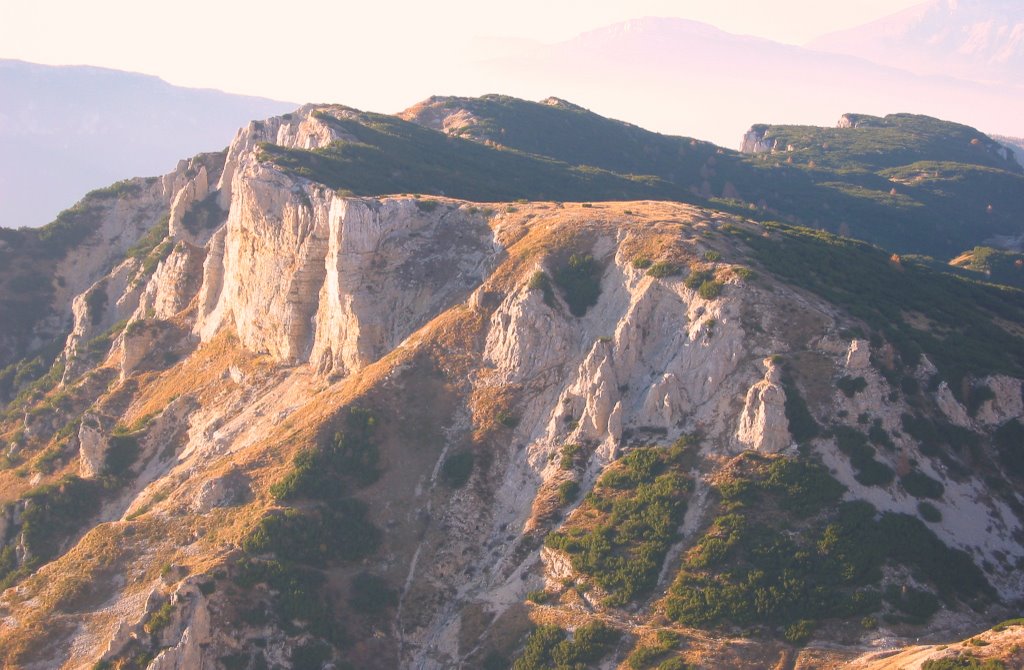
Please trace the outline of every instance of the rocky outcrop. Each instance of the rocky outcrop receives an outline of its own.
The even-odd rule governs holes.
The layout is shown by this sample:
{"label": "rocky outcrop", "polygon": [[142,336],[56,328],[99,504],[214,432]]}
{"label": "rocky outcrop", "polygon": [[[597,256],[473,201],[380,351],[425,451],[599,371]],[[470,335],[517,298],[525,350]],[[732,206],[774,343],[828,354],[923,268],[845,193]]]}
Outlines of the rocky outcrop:
{"label": "rocky outcrop", "polygon": [[1024,418],[1024,391],[1021,380],[1002,375],[988,376],[982,381],[982,385],[990,391],[992,397],[981,403],[976,414],[977,421],[986,426],[995,426],[1000,425],[1012,419],[1019,419]]}
{"label": "rocky outcrop", "polygon": [[109,426],[105,426],[105,420],[95,414],[84,414],[81,420],[78,433],[79,451],[79,475],[83,478],[92,478],[102,475],[104,471],[107,452],[109,448]]}
{"label": "rocky outcrop", "polygon": [[781,383],[782,370],[769,358],[764,361],[766,370],[764,379],[752,386],[747,393],[742,411],[736,437],[740,444],[747,448],[766,453],[775,453],[788,447],[791,441],[785,409],[786,395]]}
{"label": "rocky outcrop", "polygon": [[777,145],[777,140],[766,136],[768,126],[762,125],[754,126],[744,134],[741,144],[741,152],[749,154],[768,153],[774,151]]}
{"label": "rocky outcrop", "polygon": [[204,262],[206,258],[206,249],[183,241],[177,243],[168,258],[161,262],[139,298],[138,308],[132,318],[134,320],[153,318],[164,320],[170,319],[186,308],[197,295],[202,287]]}
{"label": "rocky outcrop", "polygon": [[324,374],[349,374],[378,358],[439,312],[465,297],[483,281],[488,265],[493,265],[496,252],[485,218],[453,204],[399,198],[376,200],[339,197],[323,187],[295,180],[250,158],[238,158],[226,228],[214,235],[208,246],[196,331],[206,341],[226,326],[232,329],[246,347],[289,363],[310,362]]}
{"label": "rocky outcrop", "polygon": [[235,505],[245,501],[249,492],[249,478],[242,472],[235,469],[223,475],[208,480],[202,484],[191,506],[194,513],[201,514],[208,512],[216,508]]}
{"label": "rocky outcrop", "polygon": [[109,274],[74,299],[72,303],[73,326],[66,342],[63,355],[66,363],[63,379],[65,383],[77,377],[96,362],[96,358],[105,358],[110,346],[110,336],[104,341],[100,338],[108,333],[115,324],[125,321],[137,306],[140,287],[133,281],[139,269],[139,263],[132,258],[121,263]]}

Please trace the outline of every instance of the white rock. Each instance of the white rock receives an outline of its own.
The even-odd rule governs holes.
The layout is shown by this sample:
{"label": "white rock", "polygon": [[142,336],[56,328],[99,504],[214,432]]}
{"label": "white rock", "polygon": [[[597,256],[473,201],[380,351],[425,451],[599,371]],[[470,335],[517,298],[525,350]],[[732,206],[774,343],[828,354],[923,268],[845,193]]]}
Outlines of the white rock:
{"label": "white rock", "polygon": [[850,343],[846,357],[845,366],[850,372],[862,370],[870,367],[870,344],[867,340],[857,339],[853,339]]}
{"label": "white rock", "polygon": [[101,475],[105,468],[106,455],[109,448],[108,436],[99,417],[91,414],[84,414],[80,423],[78,436],[79,446],[79,475],[83,478],[91,478]]}
{"label": "white rock", "polygon": [[750,387],[745,399],[744,407],[741,413],[736,437],[741,444],[748,448],[767,453],[775,453],[788,447],[791,441],[785,409],[786,394],[781,384],[781,369],[773,363],[771,357],[764,360],[766,368],[765,378]]}

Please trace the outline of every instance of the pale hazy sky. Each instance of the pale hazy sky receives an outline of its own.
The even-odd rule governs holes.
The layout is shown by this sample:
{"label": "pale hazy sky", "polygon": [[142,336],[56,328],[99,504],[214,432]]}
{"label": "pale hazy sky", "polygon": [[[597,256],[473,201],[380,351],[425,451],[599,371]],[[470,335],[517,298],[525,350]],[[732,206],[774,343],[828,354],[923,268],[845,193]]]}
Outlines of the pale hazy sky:
{"label": "pale hazy sky", "polygon": [[555,42],[619,21],[646,16],[672,16],[707,22],[727,31],[798,44],[829,31],[855,26],[916,4],[922,0],[860,0],[842,3],[823,0],[528,0],[500,4],[481,0],[355,2],[322,0],[289,3],[260,0],[179,0],[163,3],[134,0],[66,0],[31,2],[3,1],[0,25],[0,57],[52,64],[87,64],[155,74],[176,85],[207,87],[292,101],[339,102],[377,111],[393,112],[432,93],[476,95],[487,91],[449,90],[459,85],[444,79],[446,64],[494,57],[519,40]]}

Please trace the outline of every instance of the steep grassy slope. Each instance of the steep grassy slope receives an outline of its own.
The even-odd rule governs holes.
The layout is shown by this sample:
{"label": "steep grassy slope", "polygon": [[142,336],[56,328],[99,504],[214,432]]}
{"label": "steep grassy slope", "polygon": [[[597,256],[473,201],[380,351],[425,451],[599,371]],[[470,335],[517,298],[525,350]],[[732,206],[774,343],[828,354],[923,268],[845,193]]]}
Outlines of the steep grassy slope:
{"label": "steep grassy slope", "polygon": [[863,239],[903,253],[922,253],[946,259],[995,235],[1019,235],[1024,202],[1024,171],[997,142],[970,127],[922,116],[899,114],[882,118],[851,114],[844,117],[851,127],[835,128],[755,125],[750,133],[772,152],[746,156],[687,138],[665,136],[604,118],[558,99],[535,104],[501,95],[476,99],[435,97],[404,112],[403,117],[450,134],[558,160],[570,165],[590,165],[615,172],[655,175],[684,193],[718,201],[718,206],[749,208],[756,217],[778,218]]}
{"label": "steep grassy slope", "polygon": [[284,148],[269,143],[262,146],[266,158],[294,173],[358,195],[373,195],[402,192],[446,195],[480,201],[514,200],[522,198],[534,200],[613,200],[647,198],[667,199],[684,197],[684,193],[657,177],[616,173],[608,170],[568,164],[551,157],[489,147],[464,139],[444,135],[392,116],[344,110],[328,110],[319,113],[318,118],[332,127],[341,137],[328,146],[312,151]]}

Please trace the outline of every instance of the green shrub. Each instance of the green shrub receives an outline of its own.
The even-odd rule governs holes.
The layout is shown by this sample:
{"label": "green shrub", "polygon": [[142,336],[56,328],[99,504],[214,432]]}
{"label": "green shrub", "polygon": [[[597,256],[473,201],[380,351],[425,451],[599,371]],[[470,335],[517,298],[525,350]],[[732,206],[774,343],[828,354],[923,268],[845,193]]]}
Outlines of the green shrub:
{"label": "green shrub", "polygon": [[658,647],[651,647],[641,646],[634,649],[627,658],[626,662],[628,666],[634,670],[645,670],[651,667],[666,654],[666,651]]}
{"label": "green shrub", "polygon": [[895,451],[895,445],[887,432],[882,426],[880,420],[876,420],[874,424],[869,428],[868,435],[869,440],[874,444],[885,448],[890,451]]}
{"label": "green shrub", "polygon": [[600,293],[600,280],[602,272],[601,266],[589,255],[573,254],[566,263],[557,269],[554,278],[554,283],[559,289],[572,315],[578,317],[584,316],[588,309],[597,303]]}
{"label": "green shrub", "polygon": [[900,478],[900,484],[910,494],[918,498],[928,498],[937,499],[941,498],[944,492],[944,486],[939,482],[919,471],[913,471]]}
{"label": "green shrub", "polygon": [[583,449],[582,445],[576,444],[567,444],[562,447],[561,451],[560,468],[568,470],[574,468],[576,463],[576,459],[582,451]]}
{"label": "green shrub", "polygon": [[291,663],[290,667],[294,670],[321,670],[326,662],[333,656],[332,651],[329,645],[319,641],[309,641],[294,648],[291,654]]}
{"label": "green shrub", "polygon": [[107,304],[109,299],[106,290],[105,280],[95,286],[86,294],[85,299],[89,312],[92,325],[96,325],[100,323],[106,310]]}
{"label": "green shrub", "polygon": [[706,300],[711,300],[718,297],[720,295],[724,285],[722,282],[716,281],[704,281],[699,287],[697,292],[700,297]]}
{"label": "green shrub", "polygon": [[687,663],[680,657],[673,657],[675,658],[670,658],[664,661],[657,666],[657,670],[695,670],[695,666]]}
{"label": "green shrub", "polygon": [[22,515],[22,530],[25,547],[33,557],[41,561],[48,561],[57,555],[62,545],[81,525],[99,511],[103,493],[102,483],[94,480],[85,480],[75,476],[68,476],[56,483],[38,487],[25,494],[26,505]]}
{"label": "green shrub", "polygon": [[692,485],[683,465],[694,445],[684,439],[680,444],[671,448],[636,448],[608,468],[583,503],[583,507],[598,517],[597,525],[587,529],[568,527],[550,534],[545,542],[549,547],[567,552],[574,570],[590,577],[609,593],[606,605],[623,605],[648,593],[654,586],[667,550],[676,539],[686,507],[685,499]]}
{"label": "green shrub", "polygon": [[939,523],[942,519],[942,514],[940,510],[930,503],[924,501],[920,501],[917,506],[918,512],[921,518],[930,523]]}
{"label": "green shrub", "polygon": [[969,416],[974,417],[985,402],[995,399],[997,395],[987,386],[983,384],[971,387],[966,400],[967,409]]}
{"label": "green shrub", "polygon": [[[915,366],[922,352],[926,353],[955,394],[963,395],[965,378],[997,373],[1024,376],[1024,350],[1020,339],[998,324],[1008,321],[1018,323],[1024,320],[1024,306],[1018,292],[969,281],[910,263],[893,264],[890,253],[864,243],[837,237],[821,231],[794,228],[779,224],[766,224],[770,236],[746,234],[744,240],[765,268],[786,281],[809,290],[865,322],[895,347],[904,365]],[[908,314],[923,314],[934,325],[926,329],[916,328]]]}
{"label": "green shrub", "polygon": [[783,510],[795,513],[803,518],[817,513],[822,509],[830,507],[838,503],[845,491],[845,487],[833,478],[824,467],[819,464],[804,459],[778,458],[770,461],[764,471],[763,479],[759,479],[760,488],[775,496],[779,505]]}
{"label": "green shrub", "polygon": [[[344,638],[323,587],[325,579],[322,573],[296,564],[274,560],[244,559],[237,564],[234,579],[235,583],[242,588],[250,589],[258,584],[266,584],[274,595],[273,611],[282,627],[287,631],[292,631],[292,621],[307,622],[314,633],[333,642],[341,642]],[[254,624],[265,625],[265,617],[254,616]],[[259,615],[255,610],[252,615]]]}
{"label": "green shrub", "polygon": [[876,450],[868,444],[868,437],[856,429],[836,424],[832,429],[838,448],[849,457],[851,463],[856,471],[855,477],[860,484],[867,486],[883,486],[888,484],[894,479],[895,474],[891,468],[875,460]]}
{"label": "green shrub", "polygon": [[1013,619],[1008,619],[1001,622],[991,629],[996,632],[1000,632],[1011,626],[1024,626],[1024,618],[1011,618]]}
{"label": "green shrub", "polygon": [[380,542],[380,531],[366,518],[366,505],[359,501],[347,499],[306,509],[289,509],[267,515],[242,542],[242,549],[250,555],[273,554],[283,560],[318,566],[322,566],[339,561],[354,561],[373,554]]}
{"label": "green shrub", "polygon": [[[677,647],[680,641],[680,636],[673,631],[663,630],[657,633],[657,644],[653,646],[638,646],[631,652],[626,661],[627,665],[635,670],[641,670],[652,667],[660,659]],[[681,659],[669,659],[658,665],[658,669],[664,667],[671,661],[678,660],[682,663]],[[685,662],[681,667],[686,668]]]}
{"label": "green shrub", "polygon": [[373,436],[376,426],[376,420],[370,412],[359,408],[349,408],[343,419],[343,430],[336,431],[330,438],[323,439],[320,446],[302,450],[294,457],[291,470],[281,479],[270,487],[271,494],[279,501],[286,501],[303,499],[332,500],[344,497],[347,483],[362,487],[372,484],[380,477],[379,462],[379,450]]}
{"label": "green shrub", "polygon": [[548,275],[541,271],[537,271],[531,277],[528,283],[528,290],[538,290],[542,291],[543,299],[546,305],[553,308],[555,305],[555,297],[551,281]]}
{"label": "green shrub", "polygon": [[837,386],[848,398],[852,398],[856,394],[862,391],[867,387],[867,383],[864,377],[852,378],[848,376],[842,376],[837,382]]}
{"label": "green shrub", "polygon": [[174,605],[169,601],[161,605],[163,606],[152,614],[144,626],[144,630],[151,635],[155,635],[170,623],[171,616],[174,611]]}
{"label": "green shrub", "polygon": [[1001,661],[997,659],[987,659],[983,661],[975,657],[961,654],[956,657],[924,661],[921,666],[921,670],[1006,670],[1005,664]]}
{"label": "green shrub", "polygon": [[472,474],[474,463],[474,457],[472,452],[468,451],[463,451],[452,455],[445,459],[442,465],[440,474],[443,483],[450,488],[455,489],[460,488],[468,482]]}
{"label": "green shrub", "polygon": [[508,428],[515,428],[519,422],[519,417],[513,413],[506,410],[501,410],[495,417],[498,423]]}
{"label": "green shrub", "polygon": [[993,436],[993,440],[1001,463],[1010,475],[1017,477],[1024,477],[1024,425],[1017,419],[1011,419],[996,430]]}
{"label": "green shrub", "polygon": [[528,592],[526,596],[526,601],[536,604],[542,604],[548,601],[549,595],[547,591],[543,589],[539,589]]}
{"label": "green shrub", "polygon": [[665,261],[650,264],[646,275],[656,278],[665,278],[680,275],[683,271],[677,264]]}
{"label": "green shrub", "polygon": [[540,625],[529,635],[524,649],[522,653],[512,666],[512,670],[543,670],[551,666],[551,653],[555,647],[565,639],[566,635],[563,630],[555,626]]}
{"label": "green shrub", "polygon": [[783,377],[783,386],[785,393],[785,412],[792,437],[799,443],[807,442],[818,435],[821,428],[811,414],[804,399],[791,376],[787,373]]}
{"label": "green shrub", "polygon": [[182,226],[193,233],[214,228],[224,221],[225,212],[221,208],[219,202],[219,192],[213,191],[202,200],[194,202],[185,212],[182,217]]}
{"label": "green shrub", "polygon": [[810,620],[802,619],[788,626],[784,632],[784,638],[793,644],[801,646],[807,642],[813,633],[815,623]]}
{"label": "green shrub", "polygon": [[580,491],[579,483],[574,480],[568,480],[560,484],[558,488],[558,493],[559,499],[562,504],[569,504],[573,502],[578,498]]}
{"label": "green shrub", "polygon": [[931,593],[906,586],[901,587],[892,585],[886,589],[885,600],[903,614],[906,621],[916,624],[925,624],[935,612],[939,611],[940,605],[937,597]]}
{"label": "green shrub", "polygon": [[126,257],[140,260],[144,259],[152,253],[165,239],[169,232],[169,214],[164,214],[152,228],[151,228],[132,246],[126,252]]}
{"label": "green shrub", "polygon": [[714,270],[709,270],[691,269],[690,273],[684,281],[684,285],[692,290],[696,290],[703,284],[714,280]]}
{"label": "green shrub", "polygon": [[108,449],[105,455],[104,473],[119,478],[126,476],[137,459],[139,454],[139,444],[138,439],[134,434],[111,436],[108,440]]}
{"label": "green shrub", "polygon": [[712,262],[716,262],[720,260],[721,256],[720,252],[714,250],[710,250],[705,252],[704,257],[706,261]]}
{"label": "green shrub", "polygon": [[645,257],[637,257],[632,260],[632,264],[634,268],[639,269],[645,269],[649,268],[653,265],[653,261],[649,258]]}
{"label": "green shrub", "polygon": [[524,651],[512,666],[513,670],[546,670],[550,668],[579,670],[592,667],[611,651],[620,634],[602,622],[592,621],[577,628],[571,640],[567,639],[564,631],[554,626],[538,626],[528,638]]}
{"label": "green shrub", "polygon": [[362,573],[352,578],[350,582],[349,597],[348,602],[353,611],[363,615],[378,616],[398,604],[398,593],[389,586],[386,580],[379,576],[367,573]]}

